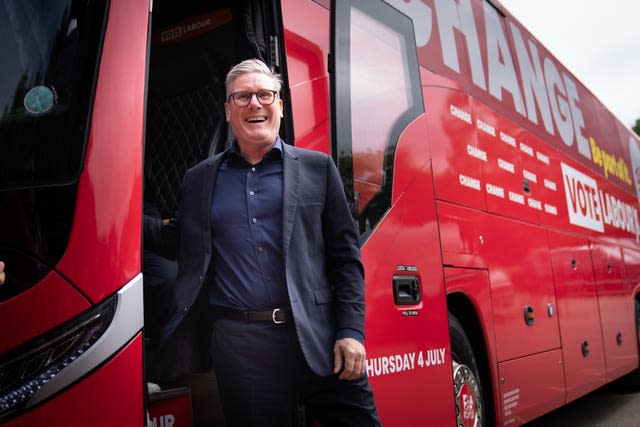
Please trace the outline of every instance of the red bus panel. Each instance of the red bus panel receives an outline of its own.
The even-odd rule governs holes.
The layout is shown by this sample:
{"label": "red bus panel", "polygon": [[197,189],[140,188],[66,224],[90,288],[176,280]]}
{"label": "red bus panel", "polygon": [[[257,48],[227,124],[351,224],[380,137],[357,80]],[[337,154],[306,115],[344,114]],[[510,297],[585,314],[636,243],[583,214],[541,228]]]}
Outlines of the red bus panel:
{"label": "red bus panel", "polygon": [[574,237],[557,233],[549,232],[549,242],[557,299],[557,312],[562,340],[565,373],[567,386],[567,401],[571,401],[604,384],[605,380],[605,364],[598,305],[588,241]]}
{"label": "red bus panel", "polygon": [[597,242],[590,242],[598,300],[606,365],[606,376],[607,382],[613,380],[633,369],[638,367],[636,331],[634,327],[635,317],[633,298],[633,288],[625,278],[625,270],[621,248],[609,244]]}
{"label": "red bus panel", "polygon": [[565,384],[564,379],[562,351],[558,349],[500,363],[498,367],[500,381],[498,398],[500,402],[498,409],[504,419],[502,425],[519,425],[557,408],[565,404]]}

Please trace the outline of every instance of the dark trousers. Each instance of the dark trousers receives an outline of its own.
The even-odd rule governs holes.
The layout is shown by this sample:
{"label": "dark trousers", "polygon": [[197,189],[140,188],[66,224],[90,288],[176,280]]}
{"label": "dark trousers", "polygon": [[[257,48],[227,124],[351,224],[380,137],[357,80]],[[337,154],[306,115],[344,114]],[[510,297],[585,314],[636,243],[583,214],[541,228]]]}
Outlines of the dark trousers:
{"label": "dark trousers", "polygon": [[354,381],[341,381],[336,376],[320,377],[310,370],[300,349],[293,324],[276,325],[272,323],[245,322],[225,319],[215,320],[212,353],[224,412],[228,427],[263,427],[268,426],[287,427],[295,425],[296,406],[303,404],[309,409],[312,416],[324,426],[366,427],[380,425],[371,389],[366,376]]}

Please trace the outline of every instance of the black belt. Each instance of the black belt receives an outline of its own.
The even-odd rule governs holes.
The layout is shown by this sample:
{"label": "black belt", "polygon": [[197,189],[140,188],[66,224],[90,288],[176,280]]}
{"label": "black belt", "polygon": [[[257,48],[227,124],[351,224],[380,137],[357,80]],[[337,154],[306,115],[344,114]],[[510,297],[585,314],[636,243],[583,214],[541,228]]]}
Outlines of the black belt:
{"label": "black belt", "polygon": [[245,311],[216,307],[214,311],[216,318],[249,322],[271,322],[275,324],[281,324],[289,322],[292,320],[292,312],[290,307],[282,308],[276,308],[272,310],[262,311]]}

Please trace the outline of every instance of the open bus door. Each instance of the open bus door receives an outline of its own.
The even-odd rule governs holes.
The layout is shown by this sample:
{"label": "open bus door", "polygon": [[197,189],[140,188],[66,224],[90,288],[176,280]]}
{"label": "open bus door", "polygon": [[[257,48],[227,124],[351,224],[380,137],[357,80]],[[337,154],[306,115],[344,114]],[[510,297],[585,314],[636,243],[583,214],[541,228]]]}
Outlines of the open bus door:
{"label": "open bus door", "polygon": [[332,83],[332,137],[333,153],[339,167],[353,214],[361,235],[363,261],[366,273],[367,335],[367,370],[383,425],[423,425],[428,418],[442,425],[454,425],[453,382],[443,275],[427,140],[427,124],[412,20],[391,5],[394,1],[337,0],[332,3],[331,31]]}
{"label": "open bus door", "polygon": [[[233,137],[226,121],[223,105],[225,101],[225,76],[231,67],[245,59],[259,58],[284,76],[285,82],[281,95],[285,100],[285,108],[289,108],[282,47],[278,41],[282,39],[277,1],[256,0],[186,0],[178,2],[170,0],[156,0],[153,5],[148,78],[144,179],[144,214],[164,219],[173,217],[178,207],[181,181],[186,171],[201,161],[228,148]],[[177,339],[170,340],[161,347],[157,344],[173,298],[173,280],[177,273],[177,264],[145,251],[143,255],[143,272],[145,279],[145,297],[146,371],[148,380],[161,385],[162,391],[150,395],[150,421],[153,426],[169,421],[175,427],[194,425],[224,425],[214,372],[196,373],[184,371],[182,359],[186,350]],[[281,135],[290,144],[291,115],[286,112]],[[209,349],[198,349],[205,355]]]}

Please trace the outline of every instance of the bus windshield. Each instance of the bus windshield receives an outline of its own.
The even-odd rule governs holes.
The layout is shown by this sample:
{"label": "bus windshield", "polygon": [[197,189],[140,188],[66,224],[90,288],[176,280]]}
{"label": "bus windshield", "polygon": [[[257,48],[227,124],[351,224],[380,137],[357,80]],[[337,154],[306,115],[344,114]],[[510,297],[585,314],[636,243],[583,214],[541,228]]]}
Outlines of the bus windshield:
{"label": "bus windshield", "polygon": [[7,0],[0,3],[0,55],[3,59],[0,74],[0,190],[68,184],[76,180],[82,168],[82,162],[90,115],[90,110],[98,56],[106,10],[106,1],[70,0]]}

